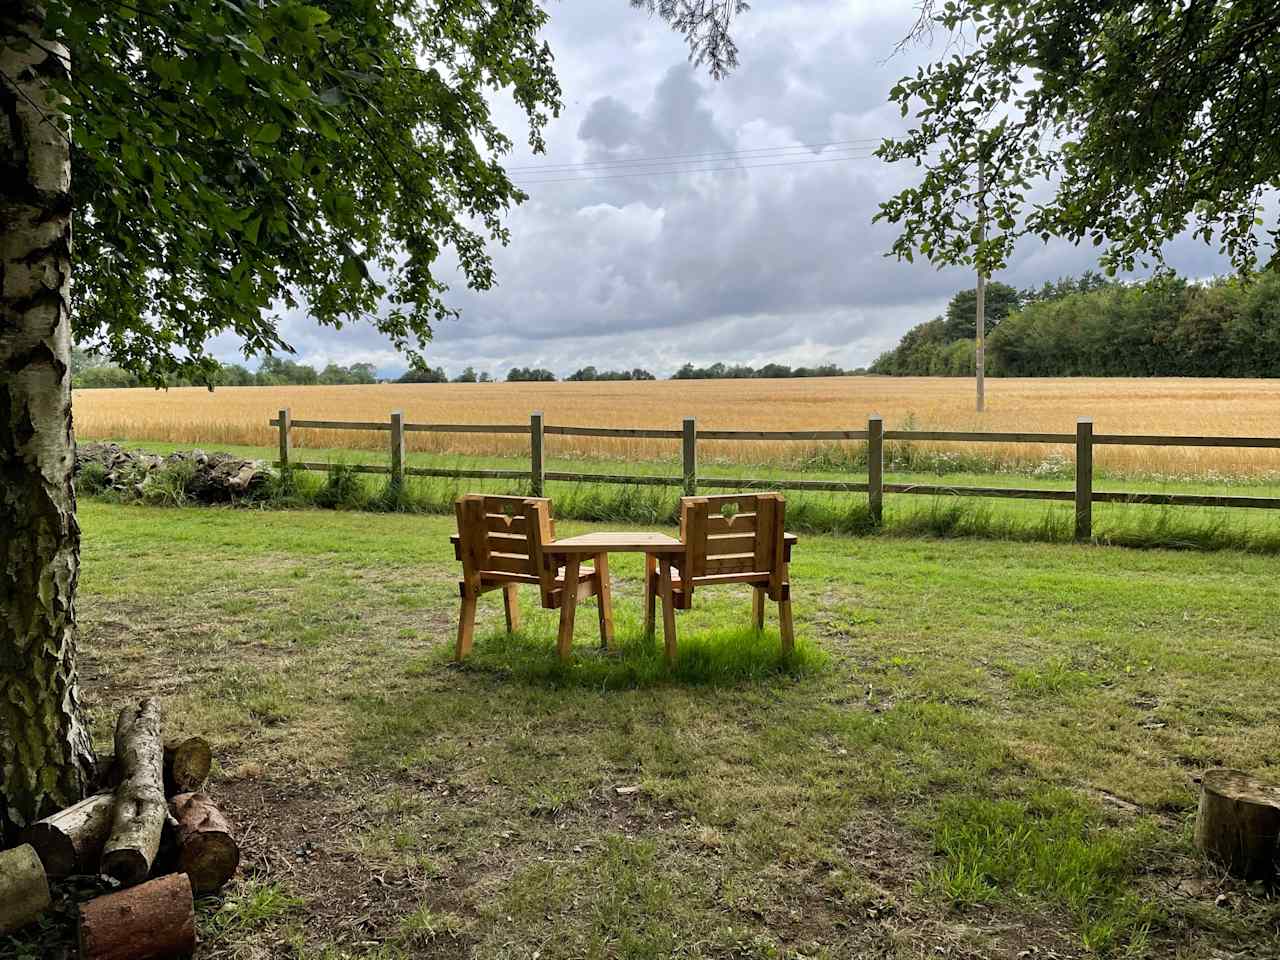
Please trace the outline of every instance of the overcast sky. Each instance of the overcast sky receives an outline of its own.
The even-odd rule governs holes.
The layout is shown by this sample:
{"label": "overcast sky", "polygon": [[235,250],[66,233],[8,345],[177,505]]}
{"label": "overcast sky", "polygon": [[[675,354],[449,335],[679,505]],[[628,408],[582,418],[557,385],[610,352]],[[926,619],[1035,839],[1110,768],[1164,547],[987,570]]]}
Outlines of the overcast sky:
{"label": "overcast sky", "polygon": [[[908,126],[886,94],[894,82],[931,54],[926,48],[894,56],[894,45],[912,25],[916,0],[759,0],[735,28],[742,65],[720,83],[690,66],[682,39],[620,0],[562,0],[552,3],[547,38],[555,55],[566,108],[547,130],[547,155],[514,152],[508,166],[531,198],[509,216],[511,244],[493,250],[499,286],[482,294],[455,283],[449,300],[462,311],[461,319],[439,325],[427,359],[455,374],[468,364],[502,377],[510,366],[545,366],[562,376],[585,364],[609,369],[640,366],[665,375],[686,361],[866,365],[910,327],[937,314],[954,291],[973,282],[968,272],[885,258],[895,230],[870,223],[878,204],[908,180],[914,169],[882,164],[863,145]],[[288,318],[284,331],[304,363],[372,361],[387,376],[407,365],[371,327],[318,328],[302,315]],[[1025,287],[1096,266],[1093,248],[1028,243],[998,279]],[[1188,276],[1205,276],[1226,269],[1214,251],[1184,237],[1168,253],[1170,265]],[[720,157],[731,151],[743,158],[691,164],[720,172],[658,174],[674,164],[603,165],[598,163],[697,154]],[[518,110],[502,102],[495,106],[512,138],[523,145],[526,131]],[[230,344],[219,355],[237,360]]]}

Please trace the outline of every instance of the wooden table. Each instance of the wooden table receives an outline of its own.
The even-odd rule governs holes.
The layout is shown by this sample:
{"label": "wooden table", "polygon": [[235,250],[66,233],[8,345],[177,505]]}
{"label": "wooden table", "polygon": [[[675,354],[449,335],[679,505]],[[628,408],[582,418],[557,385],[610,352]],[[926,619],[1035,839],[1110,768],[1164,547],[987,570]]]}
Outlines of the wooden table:
{"label": "wooden table", "polygon": [[[671,567],[671,558],[685,552],[685,545],[679,540],[664,534],[644,532],[598,532],[557,540],[543,546],[544,553],[551,555],[557,567],[562,560],[565,567],[564,583],[576,583],[582,557],[594,557],[596,568],[601,574],[601,586],[598,600],[604,641],[609,648],[613,647],[613,628],[607,554],[613,552],[633,552],[659,559],[660,577],[660,592],[663,604],[664,638],[668,660],[674,656],[675,630]],[[567,589],[563,593],[558,638],[558,651],[562,658],[567,657],[571,646],[577,600],[576,591]],[[646,633],[652,633],[652,610],[646,600]],[[646,594],[649,574],[647,561],[646,566]]]}

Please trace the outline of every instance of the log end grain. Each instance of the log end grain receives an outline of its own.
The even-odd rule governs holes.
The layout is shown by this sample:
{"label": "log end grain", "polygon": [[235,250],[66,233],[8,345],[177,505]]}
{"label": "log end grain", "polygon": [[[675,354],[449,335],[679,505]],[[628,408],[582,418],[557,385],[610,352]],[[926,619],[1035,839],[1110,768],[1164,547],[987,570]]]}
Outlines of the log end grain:
{"label": "log end grain", "polygon": [[0,935],[19,929],[34,920],[50,906],[51,899],[45,870],[34,848],[26,844],[0,853]]}
{"label": "log end grain", "polygon": [[200,737],[193,737],[178,742],[166,744],[164,748],[166,788],[169,793],[186,793],[200,789],[208,778],[212,765],[212,751],[208,742]]}
{"label": "log end grain", "polygon": [[125,886],[141,883],[149,875],[152,859],[145,855],[145,851],[135,848],[120,848],[106,852],[101,860],[101,872],[115,879]]}

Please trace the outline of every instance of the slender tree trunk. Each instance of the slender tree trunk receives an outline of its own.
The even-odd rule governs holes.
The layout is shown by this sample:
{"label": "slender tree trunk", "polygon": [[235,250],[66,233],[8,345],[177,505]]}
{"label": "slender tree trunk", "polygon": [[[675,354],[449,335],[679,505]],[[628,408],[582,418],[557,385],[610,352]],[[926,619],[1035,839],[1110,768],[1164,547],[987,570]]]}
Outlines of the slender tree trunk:
{"label": "slender tree trunk", "polygon": [[68,54],[59,44],[22,42],[40,36],[42,7],[32,0],[8,0],[0,5],[0,834],[7,834],[83,797],[94,770],[91,739],[82,713],[76,674],[74,601],[79,561],[79,537],[72,480],[73,444],[69,376],[70,357],[69,302],[71,222],[70,155],[66,123],[47,81],[67,72]]}

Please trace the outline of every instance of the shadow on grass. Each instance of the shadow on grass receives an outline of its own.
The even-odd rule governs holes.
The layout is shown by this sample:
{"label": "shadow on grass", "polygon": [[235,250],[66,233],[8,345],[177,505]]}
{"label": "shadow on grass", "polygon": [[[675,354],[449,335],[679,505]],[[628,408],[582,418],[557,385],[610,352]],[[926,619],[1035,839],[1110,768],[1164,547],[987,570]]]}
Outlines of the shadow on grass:
{"label": "shadow on grass", "polygon": [[646,640],[641,633],[620,638],[615,652],[575,647],[568,661],[561,661],[546,634],[499,633],[477,640],[472,656],[462,665],[464,670],[491,673],[522,683],[547,687],[619,690],[674,684],[701,686],[731,686],[746,683],[760,683],[781,677],[797,678],[817,672],[826,664],[827,654],[809,642],[799,638],[793,651],[784,655],[777,632],[743,629],[691,632],[680,638],[675,663],[667,664],[660,639]]}

